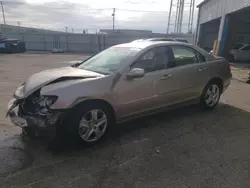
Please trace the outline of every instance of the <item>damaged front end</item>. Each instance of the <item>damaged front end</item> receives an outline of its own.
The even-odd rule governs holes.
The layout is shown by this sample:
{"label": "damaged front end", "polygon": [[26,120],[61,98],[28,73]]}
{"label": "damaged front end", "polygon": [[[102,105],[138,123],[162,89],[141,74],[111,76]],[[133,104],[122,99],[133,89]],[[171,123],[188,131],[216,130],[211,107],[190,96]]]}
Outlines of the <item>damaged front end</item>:
{"label": "damaged front end", "polygon": [[[69,67],[63,67],[61,68],[51,69],[36,73],[27,78],[25,82],[16,90],[14,95],[14,99],[9,102],[7,116],[9,116],[12,122],[16,125],[20,127],[24,130],[27,128],[32,129],[39,133],[41,129],[42,130],[55,129],[59,126],[54,126],[61,123],[61,119],[66,115],[68,107],[63,106],[65,102],[62,102],[57,105],[56,104],[59,100],[58,98],[64,91],[69,92],[71,87],[69,86],[74,86],[76,80],[81,84],[80,80],[94,79],[99,77],[103,77],[104,75],[94,72],[77,68]],[[47,90],[47,92],[43,92]]]}
{"label": "damaged front end", "polygon": [[58,123],[61,116],[63,112],[55,110],[50,110],[50,106],[54,104],[57,99],[57,96],[41,96],[40,93],[40,89],[39,89],[32,94],[25,98],[21,99],[17,97],[11,101],[8,105],[8,109],[7,116],[9,116],[12,122],[13,123],[18,126],[22,128],[25,133],[25,130],[31,130],[36,133],[34,134],[37,136],[43,135],[43,133],[50,134],[54,135],[56,130],[56,126],[54,126]]}

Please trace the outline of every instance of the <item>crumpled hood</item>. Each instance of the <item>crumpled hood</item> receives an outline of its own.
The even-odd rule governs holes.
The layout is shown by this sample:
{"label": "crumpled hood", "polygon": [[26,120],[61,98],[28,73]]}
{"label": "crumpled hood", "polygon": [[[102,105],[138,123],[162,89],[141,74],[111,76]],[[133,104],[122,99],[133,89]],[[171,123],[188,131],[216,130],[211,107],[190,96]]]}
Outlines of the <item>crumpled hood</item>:
{"label": "crumpled hood", "polygon": [[50,83],[59,79],[63,78],[63,80],[74,79],[79,79],[100,77],[104,75],[97,73],[94,72],[81,69],[69,67],[65,67],[61,68],[51,69],[36,73],[31,76],[25,81],[23,90],[22,92],[22,96],[18,95],[17,96],[17,97],[24,98],[28,96],[38,89]]}

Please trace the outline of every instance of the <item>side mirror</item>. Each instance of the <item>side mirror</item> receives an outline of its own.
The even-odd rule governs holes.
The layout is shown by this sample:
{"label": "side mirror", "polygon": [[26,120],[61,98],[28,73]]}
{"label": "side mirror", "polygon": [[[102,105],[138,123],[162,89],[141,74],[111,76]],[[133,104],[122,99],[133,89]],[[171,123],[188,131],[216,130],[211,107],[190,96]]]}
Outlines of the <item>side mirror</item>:
{"label": "side mirror", "polygon": [[144,69],[138,68],[134,68],[130,70],[129,73],[126,74],[126,78],[129,79],[140,78],[144,76],[145,74],[145,73]]}
{"label": "side mirror", "polygon": [[80,65],[81,63],[82,62],[77,62],[70,65],[72,67],[76,67]]}

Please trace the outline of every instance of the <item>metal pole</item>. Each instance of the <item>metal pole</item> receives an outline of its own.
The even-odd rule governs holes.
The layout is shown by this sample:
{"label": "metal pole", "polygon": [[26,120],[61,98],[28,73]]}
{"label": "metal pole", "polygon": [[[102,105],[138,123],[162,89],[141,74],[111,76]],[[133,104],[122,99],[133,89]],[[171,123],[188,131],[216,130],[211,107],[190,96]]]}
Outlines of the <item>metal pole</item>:
{"label": "metal pole", "polygon": [[181,5],[179,6],[181,6],[180,10],[180,14],[179,27],[179,33],[181,33],[182,29],[183,16],[184,12],[184,0],[181,0]]}
{"label": "metal pole", "polygon": [[191,24],[191,32],[193,32],[193,22],[194,14],[195,0],[193,0],[192,11]]}
{"label": "metal pole", "polygon": [[178,34],[180,29],[180,25],[181,11],[181,1],[183,0],[178,0],[178,13],[177,26],[177,32]]}
{"label": "metal pole", "polygon": [[65,29],[66,33],[66,51],[68,51],[68,27],[66,25]]}
{"label": "metal pole", "polygon": [[174,30],[176,34],[178,31],[178,27],[179,13],[179,7],[180,9],[179,4],[180,0],[178,0],[177,3],[176,13],[175,20],[175,27]]}
{"label": "metal pole", "polygon": [[193,2],[192,4],[193,0],[190,0],[189,14],[189,18],[188,27],[188,32],[190,32],[191,20],[192,12],[191,14],[192,10],[192,6]]}
{"label": "metal pole", "polygon": [[1,3],[2,12],[3,16],[4,25],[6,25],[5,15],[4,11],[3,2],[1,0],[0,4]]}
{"label": "metal pole", "polygon": [[172,9],[173,4],[173,0],[171,0],[170,5],[170,9],[169,13],[168,22],[166,34],[169,34],[170,21],[171,17]]}
{"label": "metal pole", "polygon": [[112,12],[113,20],[113,33],[115,30],[115,10],[117,9],[113,8],[113,14]]}
{"label": "metal pole", "polygon": [[179,0],[179,7],[178,16],[177,29],[177,33],[179,33],[180,27],[181,11],[181,4],[182,0]]}

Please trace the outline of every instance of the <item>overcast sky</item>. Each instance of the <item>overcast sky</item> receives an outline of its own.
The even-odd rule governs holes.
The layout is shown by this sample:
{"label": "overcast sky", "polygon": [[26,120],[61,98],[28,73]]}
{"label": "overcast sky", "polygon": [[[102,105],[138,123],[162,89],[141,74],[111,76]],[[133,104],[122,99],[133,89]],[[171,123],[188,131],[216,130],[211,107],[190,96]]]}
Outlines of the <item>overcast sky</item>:
{"label": "overcast sky", "polygon": [[[21,26],[27,26],[52,29],[57,30],[65,30],[65,27],[68,27],[68,31],[72,31],[72,27],[75,32],[82,32],[83,29],[87,29],[91,32],[104,28],[112,28],[112,8],[116,8],[115,25],[116,29],[145,29],[163,33],[166,32],[168,17],[168,13],[170,5],[170,0],[103,0],[3,0],[4,4],[5,14],[7,24],[18,25],[18,20]],[[187,16],[184,16],[183,30],[187,31]],[[196,26],[197,14],[197,9],[193,20]],[[203,0],[196,0],[196,5],[200,3]],[[187,15],[188,10],[187,7],[184,14]],[[171,19],[174,20],[174,13]],[[186,0],[187,4],[191,0]],[[3,23],[2,18],[0,22]]]}

